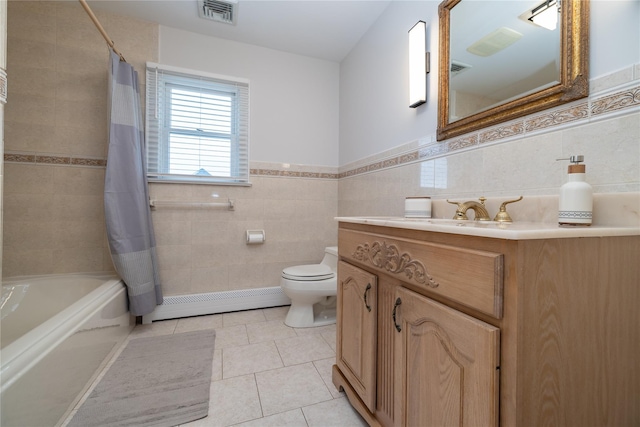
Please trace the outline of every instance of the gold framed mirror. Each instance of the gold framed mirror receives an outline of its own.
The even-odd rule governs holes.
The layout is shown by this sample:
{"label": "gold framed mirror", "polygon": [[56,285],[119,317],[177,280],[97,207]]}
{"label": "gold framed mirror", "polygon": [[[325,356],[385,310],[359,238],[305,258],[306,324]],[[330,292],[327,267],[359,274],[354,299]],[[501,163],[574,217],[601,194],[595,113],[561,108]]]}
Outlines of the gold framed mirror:
{"label": "gold framed mirror", "polygon": [[[511,120],[588,96],[589,88],[589,0],[521,0],[505,2],[497,1],[445,0],[439,5],[439,19],[440,31],[439,54],[438,117],[437,140],[442,140]],[[547,7],[550,2],[557,8],[557,31],[541,27],[528,19],[536,8]],[[507,6],[522,10],[521,14],[506,10]],[[460,67],[469,69],[460,73]],[[472,44],[469,39],[477,39]],[[468,59],[459,60],[458,56]]]}

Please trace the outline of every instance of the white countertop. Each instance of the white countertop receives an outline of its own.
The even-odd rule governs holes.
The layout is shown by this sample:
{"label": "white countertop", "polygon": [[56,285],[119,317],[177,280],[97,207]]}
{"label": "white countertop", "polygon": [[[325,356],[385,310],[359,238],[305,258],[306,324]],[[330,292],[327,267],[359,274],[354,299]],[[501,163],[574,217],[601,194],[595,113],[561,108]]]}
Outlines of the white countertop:
{"label": "white countertop", "polygon": [[640,226],[600,226],[596,225],[586,226],[560,226],[555,223],[547,223],[525,222],[501,223],[490,221],[483,221],[425,218],[385,217],[336,217],[335,219],[340,222],[380,226],[436,232],[513,240],[561,238],[594,237],[625,236],[640,235]]}

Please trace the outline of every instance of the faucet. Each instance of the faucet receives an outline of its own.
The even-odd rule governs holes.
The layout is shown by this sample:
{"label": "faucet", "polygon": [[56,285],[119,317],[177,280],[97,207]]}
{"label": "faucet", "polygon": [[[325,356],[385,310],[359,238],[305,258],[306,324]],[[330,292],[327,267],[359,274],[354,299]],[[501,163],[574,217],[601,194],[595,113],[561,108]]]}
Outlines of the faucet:
{"label": "faucet", "polygon": [[472,209],[475,214],[475,220],[482,221],[491,221],[489,215],[484,203],[486,199],[485,197],[479,197],[480,203],[475,201],[459,202],[453,202],[446,199],[447,203],[456,204],[458,207],[454,215],[453,219],[464,220],[468,220],[466,213],[468,209]]}

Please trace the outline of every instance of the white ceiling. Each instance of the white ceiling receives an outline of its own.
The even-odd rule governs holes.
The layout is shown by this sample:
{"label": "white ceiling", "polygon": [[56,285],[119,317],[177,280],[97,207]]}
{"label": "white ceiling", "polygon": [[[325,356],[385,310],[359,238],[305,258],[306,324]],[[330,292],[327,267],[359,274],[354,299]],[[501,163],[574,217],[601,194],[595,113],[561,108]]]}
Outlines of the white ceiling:
{"label": "white ceiling", "polygon": [[261,0],[239,0],[238,4],[236,25],[232,25],[199,18],[197,0],[87,0],[91,8],[134,17],[163,25],[193,32],[336,62],[342,61],[381,14],[392,0],[287,0],[283,1]]}
{"label": "white ceiling", "polygon": [[[336,62],[341,62],[386,9],[393,0],[238,0],[236,26],[198,17],[198,0],[87,0],[93,10],[103,10],[197,33]],[[472,25],[462,24],[459,32],[451,35],[453,51],[455,46],[462,48],[453,53],[452,59],[472,65],[471,69],[451,79],[457,90],[482,96],[496,95],[498,91],[511,91],[500,95],[505,99],[522,92],[519,80],[542,69],[548,64],[559,61],[559,30],[553,32],[528,24],[517,18],[524,11],[538,4],[541,0],[478,0],[459,3],[452,12],[452,21],[457,14],[464,23],[466,13],[473,13]],[[523,33],[523,38],[511,47],[487,58],[477,57],[465,52],[465,48],[493,30],[505,25]],[[117,35],[110,35],[117,44]],[[489,13],[484,18],[479,13]]]}

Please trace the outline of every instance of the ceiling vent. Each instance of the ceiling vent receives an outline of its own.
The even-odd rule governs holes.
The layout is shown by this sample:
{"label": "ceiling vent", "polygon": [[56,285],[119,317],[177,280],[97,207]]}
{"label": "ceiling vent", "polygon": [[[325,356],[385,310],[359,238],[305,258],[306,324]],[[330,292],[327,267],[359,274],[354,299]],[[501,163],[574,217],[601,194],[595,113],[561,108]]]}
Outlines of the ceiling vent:
{"label": "ceiling vent", "polygon": [[237,0],[198,0],[199,14],[201,18],[234,25],[236,24],[237,8]]}
{"label": "ceiling vent", "polygon": [[453,77],[471,68],[473,66],[457,61],[453,60],[451,61],[450,72],[450,76]]}
{"label": "ceiling vent", "polygon": [[487,35],[467,48],[467,52],[484,57],[492,55],[504,49],[519,40],[523,35],[516,31],[507,27],[502,27]]}

